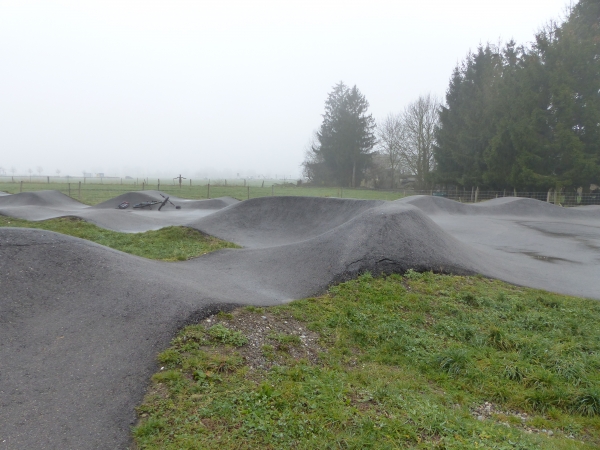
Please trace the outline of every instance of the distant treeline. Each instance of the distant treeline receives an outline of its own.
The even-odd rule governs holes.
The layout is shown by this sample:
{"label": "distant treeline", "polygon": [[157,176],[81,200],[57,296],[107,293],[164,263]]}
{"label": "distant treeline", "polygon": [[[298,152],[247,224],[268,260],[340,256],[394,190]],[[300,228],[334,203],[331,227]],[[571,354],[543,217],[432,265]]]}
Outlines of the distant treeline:
{"label": "distant treeline", "polygon": [[441,107],[434,149],[436,168],[430,173],[432,182],[492,189],[546,190],[550,188],[587,186],[591,183],[600,184],[600,0],[580,0],[572,9],[563,24],[549,23],[535,36],[535,41],[530,47],[518,46],[511,41],[502,48],[491,45],[482,46],[468,56],[454,71],[446,96],[446,104]]}

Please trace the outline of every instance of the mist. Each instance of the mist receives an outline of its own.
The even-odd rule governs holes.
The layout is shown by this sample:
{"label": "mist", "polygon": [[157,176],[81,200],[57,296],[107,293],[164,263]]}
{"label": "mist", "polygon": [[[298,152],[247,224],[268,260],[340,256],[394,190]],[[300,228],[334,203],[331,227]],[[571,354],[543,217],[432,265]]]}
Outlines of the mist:
{"label": "mist", "polygon": [[43,175],[81,176],[83,172],[104,173],[108,176],[173,177],[180,173],[191,178],[239,177],[300,178],[305,144],[320,125],[324,102],[333,85],[340,81],[357,86],[370,102],[370,110],[377,119],[398,111],[424,92],[443,97],[453,69],[477,44],[512,39],[521,45],[533,40],[535,31],[550,19],[559,19],[565,10],[565,0],[513,0],[493,2],[427,0],[418,2],[366,1],[343,2],[330,0],[312,1],[44,1],[1,1],[0,6],[0,166],[9,174],[22,175],[41,167]]}

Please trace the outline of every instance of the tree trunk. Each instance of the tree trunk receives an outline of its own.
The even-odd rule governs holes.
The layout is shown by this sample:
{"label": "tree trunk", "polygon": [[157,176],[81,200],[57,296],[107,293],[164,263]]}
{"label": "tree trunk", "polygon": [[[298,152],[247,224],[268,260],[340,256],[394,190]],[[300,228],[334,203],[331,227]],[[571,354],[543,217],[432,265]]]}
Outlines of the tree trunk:
{"label": "tree trunk", "polygon": [[354,188],[355,186],[355,177],[356,163],[354,160],[353,164],[352,177],[351,183],[351,187]]}

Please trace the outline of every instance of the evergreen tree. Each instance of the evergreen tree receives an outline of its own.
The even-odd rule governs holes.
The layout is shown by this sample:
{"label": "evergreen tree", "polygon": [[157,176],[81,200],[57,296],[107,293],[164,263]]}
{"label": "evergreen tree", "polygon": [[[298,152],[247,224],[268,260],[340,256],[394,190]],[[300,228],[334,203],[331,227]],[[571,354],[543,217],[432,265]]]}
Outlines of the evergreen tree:
{"label": "evergreen tree", "polygon": [[501,51],[489,45],[468,56],[463,64],[455,69],[446,96],[446,105],[441,109],[435,153],[438,169],[436,175],[438,181],[500,189],[510,187],[521,189],[547,189],[553,187],[583,186],[600,181],[600,2],[596,0],[582,0],[572,8],[567,20],[562,24],[550,23],[537,34],[532,48],[518,47],[511,41]]}
{"label": "evergreen tree", "polygon": [[438,179],[451,180],[465,186],[480,185],[483,181],[483,173],[488,169],[484,157],[484,151],[494,133],[494,113],[493,106],[498,95],[497,84],[501,78],[501,59],[495,47],[488,45],[484,47],[479,47],[477,53],[468,55],[464,63],[455,69],[446,97],[446,104],[440,112],[440,120],[436,135],[436,147],[434,151],[439,173]]}
{"label": "evergreen tree", "polygon": [[321,126],[317,134],[318,144],[312,148],[315,155],[314,161],[321,161],[326,169],[318,172],[330,175],[329,182],[343,186],[356,187],[362,181],[365,171],[369,164],[372,150],[376,141],[374,132],[375,128],[375,122],[372,115],[366,113],[369,106],[368,102],[356,86],[349,88],[341,81],[335,86],[325,102],[325,112]]}

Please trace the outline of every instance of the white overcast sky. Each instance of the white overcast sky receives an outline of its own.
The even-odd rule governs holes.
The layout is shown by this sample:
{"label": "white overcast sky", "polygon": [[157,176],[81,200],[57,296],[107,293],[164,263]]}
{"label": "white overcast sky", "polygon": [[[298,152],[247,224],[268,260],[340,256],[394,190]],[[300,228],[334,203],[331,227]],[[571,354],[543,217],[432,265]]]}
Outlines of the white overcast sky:
{"label": "white overcast sky", "polygon": [[313,131],[319,127],[327,94],[338,81],[357,86],[366,97],[376,120],[401,109],[422,94],[444,95],[453,67],[480,43],[514,40],[519,44],[531,42],[536,31],[549,20],[562,18],[569,0],[395,0],[344,1],[332,0],[262,0],[56,1],[0,0],[0,167],[23,174],[42,166],[44,174],[81,175],[82,171],[104,172],[108,175],[215,177],[220,176],[300,176],[305,146]]}

